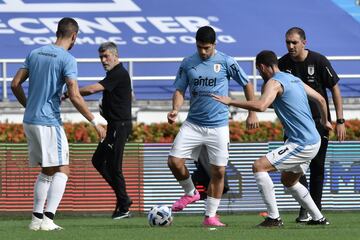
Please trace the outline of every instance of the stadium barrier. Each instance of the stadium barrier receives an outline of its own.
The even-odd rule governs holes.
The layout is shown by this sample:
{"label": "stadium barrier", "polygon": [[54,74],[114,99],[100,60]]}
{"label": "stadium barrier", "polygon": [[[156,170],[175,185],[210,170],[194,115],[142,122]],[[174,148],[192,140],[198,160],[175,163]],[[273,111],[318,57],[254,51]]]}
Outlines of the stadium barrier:
{"label": "stadium barrier", "polygon": [[[119,58],[128,70],[133,83],[135,94],[137,100],[170,100],[174,89],[173,90],[172,84],[179,65],[183,58],[179,57],[175,58]],[[328,58],[332,63],[338,74],[341,79],[340,83],[340,87],[343,97],[360,97],[360,75],[358,69],[360,56],[329,56]],[[10,90],[10,82],[18,69],[22,64],[25,59],[0,59],[0,79],[1,83],[0,92],[0,97],[1,101],[7,101],[15,99]],[[103,79],[104,73],[98,58],[78,58],[79,74],[78,80],[80,86],[88,84]],[[255,62],[255,57],[234,57],[253,82],[256,87],[256,95],[260,92],[262,81],[257,81],[262,78],[257,74]],[[235,82],[231,80],[229,88],[231,92],[242,92],[242,88]],[[88,100],[97,100],[99,96],[95,94],[87,97]],[[27,91],[27,85],[24,84],[25,91]]]}
{"label": "stadium barrier", "polygon": [[[167,157],[171,144],[138,144],[130,143],[126,145],[123,167],[129,194],[134,202],[130,210],[137,212],[147,212],[151,206],[158,204],[170,205],[182,195],[182,190],[167,167]],[[115,204],[115,199],[111,189],[94,169],[91,163],[91,157],[97,144],[70,144],[71,174],[59,211],[64,212],[84,212],[88,213],[105,212],[111,212]],[[330,142],[327,154],[325,180],[323,195],[323,210],[360,210],[360,142]],[[253,161],[281,144],[281,142],[271,142],[267,143],[230,143],[230,159],[227,171],[229,179],[230,191],[224,195],[220,205],[219,211],[231,213],[249,211],[265,211],[265,206],[257,189],[251,168]],[[33,187],[39,168],[28,168],[27,157],[27,144],[10,144],[0,143],[0,212],[16,212],[31,211],[32,207]],[[286,191],[280,182],[280,173],[270,173],[275,185],[279,208],[283,210],[298,210],[298,205]],[[184,213],[200,213],[204,211],[203,201],[200,201],[185,208]],[[193,161],[187,161],[190,171],[194,169]]]}

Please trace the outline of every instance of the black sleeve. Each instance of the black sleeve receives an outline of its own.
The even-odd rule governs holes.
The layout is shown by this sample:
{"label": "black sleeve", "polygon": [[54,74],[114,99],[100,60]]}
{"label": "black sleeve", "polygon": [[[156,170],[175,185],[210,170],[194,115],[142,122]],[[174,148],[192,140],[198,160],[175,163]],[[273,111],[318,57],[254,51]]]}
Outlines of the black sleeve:
{"label": "black sleeve", "polygon": [[119,81],[116,81],[116,77],[114,76],[112,75],[114,74],[110,74],[108,75],[107,75],[104,79],[99,82],[107,91],[111,92],[117,85]]}
{"label": "black sleeve", "polygon": [[323,56],[323,57],[319,59],[319,62],[321,78],[323,81],[324,86],[329,89],[330,89],[335,85],[336,85],[339,80],[339,78],[337,74],[333,68],[331,64],[327,58]]}

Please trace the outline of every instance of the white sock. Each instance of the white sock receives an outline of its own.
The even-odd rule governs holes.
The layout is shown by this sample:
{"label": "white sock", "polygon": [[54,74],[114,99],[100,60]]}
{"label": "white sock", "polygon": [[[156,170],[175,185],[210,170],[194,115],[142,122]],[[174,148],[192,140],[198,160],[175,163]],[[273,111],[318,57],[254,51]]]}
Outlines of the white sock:
{"label": "white sock", "polygon": [[54,214],[55,214],[63,195],[65,191],[67,181],[68,177],[67,175],[61,172],[54,173],[53,180],[49,189],[47,201],[47,204],[45,212],[50,212]]}
{"label": "white sock", "polygon": [[323,218],[323,216],[311,197],[311,196],[307,188],[300,183],[298,182],[293,186],[288,188],[288,190],[301,206],[307,210],[310,214],[313,220],[318,220],[322,218]]}
{"label": "white sock", "polygon": [[191,177],[187,178],[189,179],[179,181],[179,183],[185,192],[185,194],[190,196],[194,196],[195,188],[195,187],[192,181]]}
{"label": "white sock", "polygon": [[38,176],[36,181],[34,185],[34,201],[33,212],[39,213],[43,213],[44,208],[46,199],[47,199],[48,191],[52,181],[52,176],[49,176],[42,173],[41,172]]}
{"label": "white sock", "polygon": [[266,172],[255,172],[254,175],[258,188],[261,194],[267,208],[268,213],[268,217],[275,219],[279,217],[279,213],[276,201],[275,192],[273,182],[268,173]]}
{"label": "white sock", "polygon": [[212,217],[214,217],[215,216],[220,203],[220,200],[222,199],[218,199],[208,196],[206,202],[206,207],[205,216]]}

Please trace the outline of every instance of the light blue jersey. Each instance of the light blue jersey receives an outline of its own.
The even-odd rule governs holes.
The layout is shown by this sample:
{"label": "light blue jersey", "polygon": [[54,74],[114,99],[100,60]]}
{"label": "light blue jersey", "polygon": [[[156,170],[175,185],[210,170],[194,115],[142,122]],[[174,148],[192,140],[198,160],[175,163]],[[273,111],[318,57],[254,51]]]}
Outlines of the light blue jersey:
{"label": "light blue jersey", "polygon": [[280,83],[283,88],[283,94],[275,98],[273,105],[275,111],[285,129],[285,135],[288,137],[288,141],[301,145],[310,145],[318,143],[320,141],[320,137],[314,123],[308,101],[307,95],[304,88],[304,83],[298,78],[290,74],[282,72],[277,72],[272,78]]}
{"label": "light blue jersey", "polygon": [[246,86],[249,82],[247,76],[234,59],[218,51],[213,56],[206,60],[201,59],[198,53],[184,59],[181,64],[174,83],[175,87],[182,92],[186,91],[187,87],[189,87],[190,97],[190,107],[187,119],[190,122],[201,126],[210,127],[220,127],[228,124],[228,107],[212,98],[210,94],[214,94],[224,96],[228,96],[229,87],[228,86],[230,78],[232,78],[242,86]]}
{"label": "light blue jersey", "polygon": [[47,45],[33,50],[26,58],[23,68],[27,69],[29,73],[29,87],[25,113],[24,116],[24,123],[50,126],[57,126],[62,125],[60,113],[60,108],[62,91],[65,83],[65,77],[76,80],[77,78],[77,64],[75,58],[63,48],[53,45]]}

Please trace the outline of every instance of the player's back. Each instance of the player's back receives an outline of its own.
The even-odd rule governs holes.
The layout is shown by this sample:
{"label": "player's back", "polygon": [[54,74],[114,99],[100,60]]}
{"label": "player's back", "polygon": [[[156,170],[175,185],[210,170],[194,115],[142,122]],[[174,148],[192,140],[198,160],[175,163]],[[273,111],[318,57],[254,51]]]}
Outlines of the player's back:
{"label": "player's back", "polygon": [[285,129],[285,133],[289,141],[299,144],[311,145],[316,143],[321,140],[316,129],[314,121],[312,117],[306,92],[304,88],[304,83],[298,78],[290,74],[282,72],[277,72],[272,79],[273,79],[281,83],[283,88],[283,92],[281,96],[276,97],[273,103],[274,109],[277,115],[281,121]]}
{"label": "player's back", "polygon": [[69,77],[71,79],[77,79],[77,68],[75,59],[63,48],[53,45],[47,45],[33,50],[27,57],[23,66],[29,71],[29,86],[27,102],[24,118],[24,122],[29,124],[50,125],[61,125],[60,110],[61,99],[62,92],[65,82],[65,77]]}

